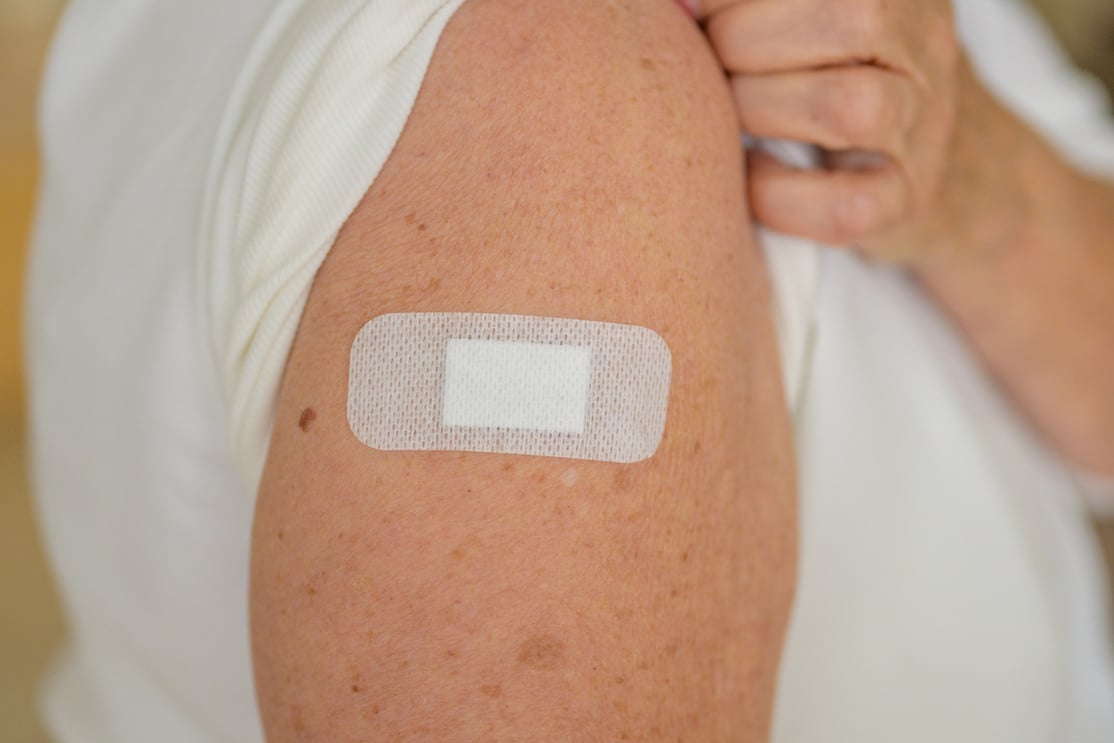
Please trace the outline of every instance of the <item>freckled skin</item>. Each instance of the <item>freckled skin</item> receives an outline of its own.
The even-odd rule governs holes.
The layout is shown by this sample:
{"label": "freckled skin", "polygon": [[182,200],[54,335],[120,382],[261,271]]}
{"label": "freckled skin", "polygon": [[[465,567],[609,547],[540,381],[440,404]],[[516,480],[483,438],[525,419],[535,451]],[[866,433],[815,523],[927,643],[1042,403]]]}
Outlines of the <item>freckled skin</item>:
{"label": "freckled skin", "polygon": [[[316,278],[284,376],[275,434],[257,501],[252,562],[252,642],[261,715],[269,743],[454,740],[543,742],[601,740],[761,743],[765,737],[792,584],[791,441],[762,266],[746,216],[743,167],[730,91],[697,29],[672,3],[617,0],[483,0],[465,2],[442,37],[406,131]],[[379,451],[355,439],[345,417],[352,340],[369,319],[386,313],[449,311],[581,318],[653,328],[673,349],[674,372],[667,432],[655,457],[635,465],[471,453]],[[318,416],[309,436],[296,425],[310,400]],[[293,730],[291,709],[301,708],[305,734]],[[665,302],[657,290],[667,278],[671,291]]]}
{"label": "freckled skin", "polygon": [[552,671],[565,664],[565,647],[563,642],[550,635],[539,635],[529,639],[522,644],[517,660],[522,664],[539,671]]}

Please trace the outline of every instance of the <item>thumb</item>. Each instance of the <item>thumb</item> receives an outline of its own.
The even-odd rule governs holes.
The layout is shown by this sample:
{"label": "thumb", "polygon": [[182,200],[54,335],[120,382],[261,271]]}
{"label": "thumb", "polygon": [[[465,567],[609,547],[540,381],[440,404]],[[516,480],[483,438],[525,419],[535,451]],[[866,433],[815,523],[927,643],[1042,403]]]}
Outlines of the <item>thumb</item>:
{"label": "thumb", "polygon": [[738,4],[742,0],[677,0],[689,13],[693,17],[700,21],[706,20],[732,4]]}
{"label": "thumb", "polygon": [[698,4],[697,0],[677,0],[678,4],[682,6],[691,17],[697,17],[698,9]]}

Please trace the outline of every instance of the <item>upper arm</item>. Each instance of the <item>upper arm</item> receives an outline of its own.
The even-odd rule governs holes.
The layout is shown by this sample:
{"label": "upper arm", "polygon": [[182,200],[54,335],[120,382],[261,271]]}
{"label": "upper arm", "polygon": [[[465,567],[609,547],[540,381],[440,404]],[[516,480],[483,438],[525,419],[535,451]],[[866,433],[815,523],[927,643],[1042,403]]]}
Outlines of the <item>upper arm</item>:
{"label": "upper arm", "polygon": [[[446,29],[416,107],[392,157],[343,231],[316,279],[287,367],[256,513],[252,574],[252,632],[260,704],[270,740],[759,740],[767,734],[775,674],[793,586],[796,531],[791,447],[763,268],[746,217],[742,163],[727,87],[698,34],[670,2],[470,0]],[[664,440],[652,459],[632,465],[506,455],[377,451],[361,444],[347,427],[348,357],[356,332],[372,318],[391,312],[503,313],[611,322],[648,327],[664,337],[673,354],[673,379]]]}

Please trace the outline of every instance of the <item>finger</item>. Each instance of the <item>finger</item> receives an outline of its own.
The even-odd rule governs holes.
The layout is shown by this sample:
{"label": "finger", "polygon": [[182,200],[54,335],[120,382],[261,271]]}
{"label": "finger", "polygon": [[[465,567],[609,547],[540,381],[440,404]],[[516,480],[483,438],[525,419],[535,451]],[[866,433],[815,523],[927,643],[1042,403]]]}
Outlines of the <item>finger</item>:
{"label": "finger", "polygon": [[689,15],[695,18],[699,17],[701,10],[699,0],[676,0]]}
{"label": "finger", "polygon": [[838,2],[831,0],[751,0],[727,5],[707,20],[706,29],[710,43],[726,70],[739,74],[758,74],[820,68],[858,62],[874,64],[902,71],[909,66],[908,53],[892,18],[891,4],[853,0]]}
{"label": "finger", "polygon": [[771,229],[836,246],[855,246],[887,231],[901,223],[907,214],[909,201],[908,189],[898,168],[890,164],[870,171],[803,171],[787,167],[765,153],[751,153],[748,170],[751,209],[756,219]]}
{"label": "finger", "polygon": [[686,6],[697,19],[703,21],[707,20],[712,16],[720,12],[730,6],[749,1],[752,2],[755,0],[679,0],[682,4]]}
{"label": "finger", "polygon": [[743,131],[757,137],[795,140],[815,144],[830,150],[862,149],[882,152],[898,160],[904,158],[909,134],[915,122],[919,97],[907,79],[886,70],[861,65],[812,71],[738,76],[731,80]]}

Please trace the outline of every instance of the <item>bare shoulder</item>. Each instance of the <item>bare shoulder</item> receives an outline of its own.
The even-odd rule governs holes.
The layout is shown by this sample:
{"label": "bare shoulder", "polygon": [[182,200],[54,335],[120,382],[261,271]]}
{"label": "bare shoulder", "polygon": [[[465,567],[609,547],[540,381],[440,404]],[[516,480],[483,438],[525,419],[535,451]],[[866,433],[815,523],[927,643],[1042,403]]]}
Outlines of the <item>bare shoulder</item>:
{"label": "bare shoulder", "polygon": [[[259,496],[253,543],[252,630],[261,708],[270,740],[766,740],[778,657],[794,584],[795,516],[792,453],[763,267],[746,217],[742,161],[728,89],[701,37],[671,0],[644,2],[470,0],[447,27],[403,137],[318,275],[286,371],[272,446]],[[673,367],[664,438],[654,457],[636,464],[467,452],[387,452],[365,446],[349,429],[346,414],[350,349],[363,325],[389,313],[486,313],[617,323],[651,329],[667,342]]]}

